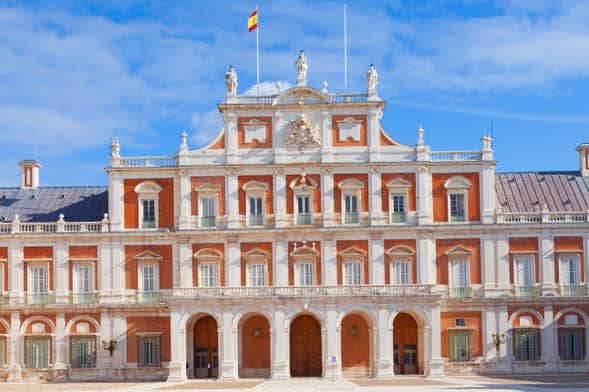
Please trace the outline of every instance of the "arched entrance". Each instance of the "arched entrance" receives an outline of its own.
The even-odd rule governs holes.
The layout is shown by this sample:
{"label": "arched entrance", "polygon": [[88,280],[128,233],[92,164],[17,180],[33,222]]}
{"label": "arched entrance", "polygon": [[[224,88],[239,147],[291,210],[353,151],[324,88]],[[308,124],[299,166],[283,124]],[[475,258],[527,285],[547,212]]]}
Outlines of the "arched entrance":
{"label": "arched entrance", "polygon": [[361,314],[353,313],[345,316],[342,321],[341,326],[341,354],[342,374],[346,376],[371,376],[372,370],[372,332],[371,323]]}
{"label": "arched entrance", "polygon": [[188,343],[190,349],[187,352],[192,363],[187,372],[188,378],[217,378],[219,373],[218,326],[216,321],[211,315],[204,315],[192,321],[187,329],[192,332],[189,336],[190,341]]}
{"label": "arched entrance", "polygon": [[295,318],[290,325],[290,371],[292,377],[320,377],[322,373],[322,349],[321,326],[318,320],[314,317],[306,313]]}
{"label": "arched entrance", "polygon": [[269,377],[271,369],[270,344],[271,340],[270,335],[270,324],[266,317],[257,314],[246,316],[240,321],[239,330],[240,351],[239,352],[239,378],[254,377]]}
{"label": "arched entrance", "polygon": [[421,358],[419,358],[419,340],[418,325],[416,319],[411,315],[407,313],[400,313],[395,318],[393,324],[393,341],[394,363],[394,374],[417,374],[424,371],[419,365]]}

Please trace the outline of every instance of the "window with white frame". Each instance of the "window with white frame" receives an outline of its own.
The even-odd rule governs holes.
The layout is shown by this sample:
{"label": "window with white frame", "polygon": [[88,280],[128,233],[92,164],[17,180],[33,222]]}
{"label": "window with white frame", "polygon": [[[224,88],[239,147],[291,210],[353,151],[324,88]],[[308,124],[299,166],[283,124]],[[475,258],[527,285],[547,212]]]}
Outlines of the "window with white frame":
{"label": "window with white frame", "polygon": [[258,263],[248,263],[247,266],[247,286],[252,287],[266,286],[266,264]]}
{"label": "window with white frame", "polygon": [[360,206],[362,191],[364,185],[361,181],[354,179],[347,179],[338,184],[338,187],[341,191],[342,197],[341,201],[342,207],[342,224],[355,224],[360,222]]}
{"label": "window with white frame", "polygon": [[391,282],[396,285],[404,285],[410,283],[410,260],[393,260],[392,263],[391,274],[392,272],[391,278]]}
{"label": "window with white frame", "polygon": [[267,184],[257,181],[250,181],[243,186],[243,189],[246,193],[246,200],[247,204],[246,209],[246,221],[248,226],[263,226],[265,223],[265,215],[264,206],[266,197],[266,193],[269,189]]}
{"label": "window with white frame", "polygon": [[47,294],[49,285],[48,286],[48,281],[49,269],[48,265],[44,263],[30,263],[28,267],[28,289],[29,293],[34,294]]}
{"label": "window with white frame", "polygon": [[310,286],[314,284],[314,267],[313,263],[309,262],[299,262],[295,264],[295,285],[300,286]]}
{"label": "window with white frame", "polygon": [[530,361],[539,360],[541,356],[540,345],[540,328],[513,328],[513,344],[514,356],[516,361]]}
{"label": "window with white frame", "polygon": [[534,263],[534,259],[533,255],[517,254],[519,255],[514,255],[514,275],[515,279],[514,284],[518,287],[530,287],[534,286],[535,278]]}
{"label": "window with white frame", "polygon": [[453,330],[448,330],[450,342],[449,348],[450,350],[450,362],[463,362],[470,361],[472,357],[472,339],[473,331],[469,330],[461,329],[457,329]]}
{"label": "window with white frame", "polygon": [[443,184],[447,191],[448,203],[448,222],[468,222],[468,191],[471,186],[470,181],[461,176],[453,176]]}
{"label": "window with white frame", "polygon": [[307,241],[303,241],[300,243],[295,242],[293,246],[293,250],[291,251],[290,256],[293,260],[294,268],[294,284],[297,286],[309,286],[315,284],[315,270],[316,260],[320,253],[315,248],[315,242],[313,242],[309,245]]}
{"label": "window with white frame", "polygon": [[70,336],[70,366],[73,368],[94,368],[96,360],[95,339],[93,336]]}
{"label": "window with white frame", "polygon": [[572,286],[580,284],[580,276],[579,265],[580,263],[578,254],[563,254],[559,256],[560,271],[559,269],[559,280],[561,285],[568,286]]}
{"label": "window with white frame", "polygon": [[214,287],[218,286],[218,268],[217,263],[213,262],[201,262],[199,264],[198,279],[198,283],[199,287]]}
{"label": "window with white frame", "polygon": [[161,335],[157,334],[158,335],[141,335],[137,336],[137,367],[157,367],[161,366]]}
{"label": "window with white frame", "polygon": [[469,267],[469,259],[454,259],[450,261],[450,278],[449,283],[450,287],[455,288],[464,288],[470,286]]}
{"label": "window with white frame", "polygon": [[158,272],[159,268],[158,264],[143,263],[139,265],[139,291],[144,292],[154,292],[159,290],[159,281]]}
{"label": "window with white frame", "polygon": [[159,223],[158,212],[159,194],[162,190],[160,185],[153,181],[143,181],[134,188],[138,196],[139,212],[138,216],[139,220],[139,228],[144,229],[153,229],[158,227]]}
{"label": "window with white frame", "polygon": [[294,179],[290,182],[289,187],[294,191],[294,212],[295,218],[294,223],[297,225],[307,225],[312,223],[313,213],[313,193],[319,184],[314,179],[307,177],[306,173],[302,173],[301,176]]}
{"label": "window with white frame", "polygon": [[73,290],[74,294],[86,294],[94,292],[93,283],[93,264],[87,263],[75,263],[73,270]]}
{"label": "window with white frame", "polygon": [[258,248],[254,248],[243,255],[246,266],[246,285],[256,287],[268,285],[268,264],[271,256],[266,252]]}
{"label": "window with white frame", "polygon": [[362,284],[362,261],[358,260],[351,260],[343,262],[343,266],[344,284],[347,285],[358,285]]}
{"label": "window with white frame", "polygon": [[199,213],[199,223],[201,227],[214,227],[217,223],[217,219],[218,193],[220,189],[216,184],[205,183],[194,189],[198,193]]}
{"label": "window with white frame", "polygon": [[390,181],[386,186],[389,191],[389,207],[390,223],[398,223],[405,222],[407,219],[408,205],[407,207],[409,189],[411,185],[411,183],[399,177]]}

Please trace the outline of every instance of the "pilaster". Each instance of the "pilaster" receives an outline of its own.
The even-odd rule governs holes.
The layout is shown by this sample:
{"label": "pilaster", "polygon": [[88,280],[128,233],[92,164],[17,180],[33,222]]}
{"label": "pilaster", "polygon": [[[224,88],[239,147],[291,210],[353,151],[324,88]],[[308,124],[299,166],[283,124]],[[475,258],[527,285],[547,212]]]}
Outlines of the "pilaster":
{"label": "pilaster", "polygon": [[237,241],[237,237],[232,237],[227,238],[226,248],[227,254],[225,262],[226,262],[225,275],[226,286],[233,287],[241,286],[241,268],[240,263],[241,259],[239,243]]}
{"label": "pilaster", "polygon": [[377,108],[373,108],[369,110],[367,121],[367,128],[370,157],[371,162],[379,160],[378,159],[379,154],[378,154],[380,142],[380,118],[382,114],[381,110]]}
{"label": "pilaster", "polygon": [[417,284],[436,284],[436,263],[435,242],[431,233],[427,232],[425,233],[419,233],[417,240],[416,264],[417,270]]}
{"label": "pilaster", "polygon": [[331,162],[332,158],[332,128],[331,113],[328,111],[324,111],[321,113],[322,119],[322,145],[321,149],[322,155],[322,162]]}
{"label": "pilaster", "polygon": [[191,186],[190,177],[185,171],[180,171],[178,178],[179,182],[179,193],[177,197],[180,206],[179,211],[178,226],[180,230],[189,230],[191,225]]}
{"label": "pilaster", "polygon": [[368,260],[369,262],[369,280],[370,284],[377,285],[384,285],[385,281],[384,277],[385,273],[384,262],[385,264],[384,255],[384,243],[381,233],[372,233],[370,239],[370,248]]}
{"label": "pilaster", "polygon": [[321,189],[321,193],[323,198],[322,202],[323,218],[323,226],[329,227],[334,225],[334,180],[332,170],[325,168],[322,170]]}
{"label": "pilaster", "polygon": [[433,223],[433,210],[432,187],[432,182],[431,171],[427,165],[423,165],[418,168],[416,179],[416,188],[417,210],[417,221],[419,225],[427,225]]}
{"label": "pilaster", "polygon": [[369,195],[368,202],[369,200],[370,221],[372,226],[381,224],[382,212],[382,204],[381,181],[381,175],[379,169],[375,166],[370,168],[369,181]]}
{"label": "pilaster", "polygon": [[430,331],[431,353],[428,369],[428,376],[440,377],[444,376],[443,361],[441,355],[441,324],[440,313],[441,313],[439,305],[431,307],[430,314],[431,323],[429,331]]}
{"label": "pilaster", "polygon": [[97,254],[98,258],[97,263],[97,269],[98,277],[97,275],[98,287],[95,289],[99,290],[101,296],[107,295],[111,293],[112,287],[112,283],[113,277],[112,272],[111,257],[111,253],[109,244],[107,240],[104,240],[98,244]]}
{"label": "pilaster", "polygon": [[558,355],[556,333],[557,328],[555,328],[554,319],[554,312],[552,306],[544,306],[544,325],[541,331],[541,344],[542,358],[545,362],[544,371],[549,373],[551,372],[555,372],[557,368]]}
{"label": "pilaster", "polygon": [[55,295],[56,303],[67,303],[68,297],[68,292],[72,288],[68,287],[69,257],[69,250],[68,245],[64,242],[56,242],[53,248],[53,272],[54,270],[53,279],[53,286],[55,290]]}
{"label": "pilaster", "polygon": [[274,339],[272,363],[271,376],[272,379],[289,379],[290,376],[288,352],[287,348],[289,344],[289,332],[288,328],[285,328],[285,314],[283,310],[276,310],[274,313],[274,324],[273,335]]}
{"label": "pilaster", "polygon": [[[481,263],[480,270],[483,271],[482,278],[483,286],[485,290],[493,289],[496,287],[495,276],[495,246],[494,235],[484,234],[482,237],[482,246]],[[489,294],[485,293],[486,297]]]}
{"label": "pilaster", "polygon": [[187,377],[186,370],[186,349],[185,344],[186,340],[185,331],[185,327],[181,325],[181,320],[183,315],[181,309],[177,308],[173,308],[170,312],[170,323],[171,328],[170,332],[171,348],[171,360],[168,366],[169,372],[167,380],[169,382],[177,382],[186,381]]}
{"label": "pilaster", "polygon": [[554,244],[552,235],[548,232],[543,232],[540,238],[539,245],[539,251],[540,279],[544,290],[552,291],[555,287],[554,251]]}
{"label": "pilaster", "polygon": [[236,172],[233,170],[227,170],[225,179],[226,183],[226,200],[227,222],[227,227],[230,229],[234,229],[238,227],[239,204],[238,203],[238,180]]}
{"label": "pilaster", "polygon": [[11,314],[11,320],[9,341],[9,345],[7,348],[7,352],[9,352],[8,377],[7,382],[23,382],[22,373],[22,367],[20,361],[22,348],[21,343],[22,339],[20,335],[21,322],[19,311],[13,311]]}
{"label": "pilaster", "polygon": [[284,171],[277,168],[274,172],[274,204],[275,226],[278,228],[282,228],[286,227],[286,177]]}
{"label": "pilaster", "polygon": [[65,318],[65,313],[57,313],[56,316],[55,346],[55,354],[54,369],[67,369],[67,345],[66,341]]}
{"label": "pilaster", "polygon": [[7,262],[8,268],[8,276],[10,295],[10,303],[15,305],[22,304],[24,299],[24,251],[23,247],[17,239],[9,241]]}
{"label": "pilaster", "polygon": [[274,243],[274,256],[273,260],[274,264],[274,281],[276,286],[280,286],[284,287],[289,285],[288,276],[288,245],[286,241],[282,237],[278,237]]}
{"label": "pilaster", "polygon": [[[337,325],[337,311],[334,304],[328,304],[326,307],[326,325],[323,331],[323,335],[326,339],[326,353],[324,353],[323,364],[323,377],[326,378],[338,379],[342,377],[341,352],[341,325]],[[336,359],[335,364],[334,364],[331,359],[334,355]]]}
{"label": "pilaster", "polygon": [[[483,352],[484,360],[488,362],[493,361],[498,359],[498,354],[492,335],[498,333],[497,323],[495,311],[495,307],[488,306],[484,309],[483,318],[484,316],[482,332],[483,340]],[[501,336],[500,332],[498,336]]]}
{"label": "pilaster", "polygon": [[174,279],[178,281],[180,287],[185,288],[193,287],[193,257],[191,244],[187,238],[182,238],[178,243],[176,247],[177,249],[177,261],[175,260],[179,270],[180,276]]}
{"label": "pilaster", "polygon": [[337,285],[337,255],[336,244],[335,240],[333,236],[328,236],[323,238],[322,247],[321,245],[323,269],[322,270],[323,276],[321,281],[325,285],[329,286],[333,286]]}
{"label": "pilaster", "polygon": [[237,150],[238,146],[237,139],[237,117],[234,112],[229,110],[224,113],[223,118],[224,122],[225,144],[227,153],[227,162],[231,164],[237,162]]}
{"label": "pilaster", "polygon": [[110,231],[122,231],[124,226],[124,180],[118,172],[114,171],[109,171],[108,176],[109,190],[108,194],[109,202],[109,211]]}
{"label": "pilaster", "polygon": [[390,378],[394,376],[393,364],[391,352],[391,348],[393,347],[392,340],[393,334],[392,325],[389,325],[389,313],[387,309],[379,306],[378,311],[378,320],[377,318],[378,327],[375,332],[375,337],[374,346],[376,349],[376,366],[375,376],[378,378]]}
{"label": "pilaster", "polygon": [[495,176],[494,163],[490,163],[482,169],[481,174],[481,194],[480,192],[481,206],[482,218],[481,220],[483,224],[490,224],[494,223],[495,199]]}
{"label": "pilaster", "polygon": [[118,297],[122,296],[125,290],[125,248],[122,243],[117,241],[112,243],[111,246],[112,271],[113,279],[113,285],[112,290],[113,296]]}
{"label": "pilaster", "polygon": [[495,257],[497,265],[497,287],[500,289],[507,290],[510,286],[510,267],[509,244],[508,236],[504,234],[497,234],[495,241]]}

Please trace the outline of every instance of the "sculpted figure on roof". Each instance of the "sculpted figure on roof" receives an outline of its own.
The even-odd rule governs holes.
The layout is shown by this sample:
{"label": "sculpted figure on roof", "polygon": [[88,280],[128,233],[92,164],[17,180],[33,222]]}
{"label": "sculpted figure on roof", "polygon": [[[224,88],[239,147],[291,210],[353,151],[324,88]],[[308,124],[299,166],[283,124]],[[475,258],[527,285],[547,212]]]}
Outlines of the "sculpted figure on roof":
{"label": "sculpted figure on roof", "polygon": [[238,83],[238,79],[237,74],[233,66],[230,66],[228,71],[227,71],[225,75],[227,92],[228,95],[236,95]]}
{"label": "sculpted figure on roof", "polygon": [[378,83],[378,74],[373,64],[371,64],[366,74],[367,89],[369,92],[373,92],[376,90],[376,86]]}
{"label": "sculpted figure on roof", "polygon": [[297,59],[295,63],[297,70],[297,77],[296,81],[298,86],[305,86],[307,80],[306,75],[307,77],[308,66],[307,59],[303,50],[301,50]]}

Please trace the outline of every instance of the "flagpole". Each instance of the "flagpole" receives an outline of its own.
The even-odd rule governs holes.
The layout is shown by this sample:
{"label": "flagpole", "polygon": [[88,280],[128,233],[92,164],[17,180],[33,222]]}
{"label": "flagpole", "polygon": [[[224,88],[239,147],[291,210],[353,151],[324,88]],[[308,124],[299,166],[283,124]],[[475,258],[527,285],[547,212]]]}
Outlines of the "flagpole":
{"label": "flagpole", "polygon": [[[256,37],[256,86],[257,96],[259,96],[259,33],[258,33],[260,28],[259,17],[259,13],[258,16],[257,20]],[[258,10],[258,7],[256,4],[256,14]]]}
{"label": "flagpole", "polygon": [[348,94],[347,93],[347,0],[345,0],[344,3],[344,22],[343,20],[344,28],[344,93]]}

